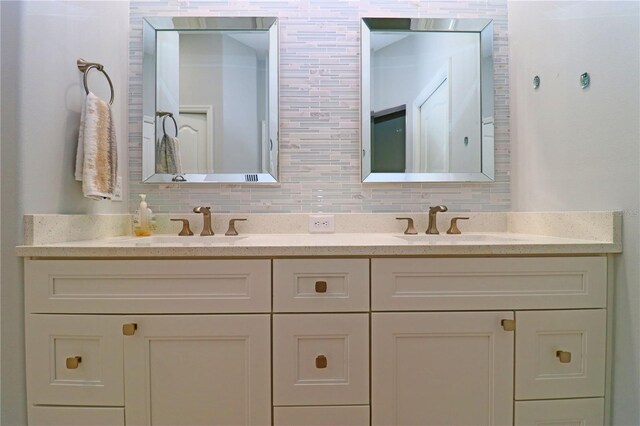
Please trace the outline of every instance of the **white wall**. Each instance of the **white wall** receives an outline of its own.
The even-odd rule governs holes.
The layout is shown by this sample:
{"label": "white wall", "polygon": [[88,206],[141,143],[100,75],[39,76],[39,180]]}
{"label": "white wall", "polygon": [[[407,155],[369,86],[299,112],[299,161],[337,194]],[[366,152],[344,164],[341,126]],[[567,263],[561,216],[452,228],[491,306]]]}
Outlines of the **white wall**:
{"label": "white wall", "polygon": [[[1,425],[26,425],[26,397],[25,393],[22,261],[15,257],[15,245],[22,243],[22,216],[26,213],[113,213],[126,211],[124,203],[96,202],[82,198],[80,182],[74,182],[73,171],[81,103],[83,99],[82,76],[75,64],[77,57],[102,62],[112,79],[116,90],[113,108],[119,146],[121,174],[126,181],[128,128],[127,118],[128,20],[128,2],[93,1],[89,2],[49,1],[1,1],[1,59],[2,65],[1,116],[1,169],[2,238],[1,333],[2,348]],[[90,81],[91,90],[102,96],[108,96],[108,90],[99,72],[92,71]]]}
{"label": "white wall", "polygon": [[[613,425],[640,425],[640,176],[640,3],[634,1],[576,2],[510,1],[509,5],[512,129],[512,197],[514,210],[623,210],[623,254],[615,258],[616,277],[613,394]],[[579,75],[586,71],[591,75],[591,86],[585,91],[578,86]],[[533,75],[540,75],[541,85],[538,90],[532,90]]]}

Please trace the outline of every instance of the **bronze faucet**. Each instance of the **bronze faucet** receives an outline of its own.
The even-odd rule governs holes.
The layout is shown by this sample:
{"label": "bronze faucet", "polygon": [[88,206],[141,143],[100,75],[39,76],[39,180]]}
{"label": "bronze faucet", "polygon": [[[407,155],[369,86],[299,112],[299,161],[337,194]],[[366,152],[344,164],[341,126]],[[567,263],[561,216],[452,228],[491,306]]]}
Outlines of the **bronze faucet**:
{"label": "bronze faucet", "polygon": [[445,212],[449,209],[443,205],[434,206],[429,208],[429,216],[428,227],[425,234],[439,234],[436,221],[436,216],[438,212]]}
{"label": "bronze faucet", "polygon": [[195,207],[193,210],[194,213],[203,213],[203,228],[200,234],[202,236],[208,236],[215,235],[211,227],[211,216],[210,207],[206,207]]}

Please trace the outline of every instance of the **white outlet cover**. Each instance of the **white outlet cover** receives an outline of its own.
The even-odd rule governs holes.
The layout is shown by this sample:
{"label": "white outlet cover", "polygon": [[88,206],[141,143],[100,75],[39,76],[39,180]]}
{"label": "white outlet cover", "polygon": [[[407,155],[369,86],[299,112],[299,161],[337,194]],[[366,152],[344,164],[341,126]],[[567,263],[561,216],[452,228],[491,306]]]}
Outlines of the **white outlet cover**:
{"label": "white outlet cover", "polygon": [[335,215],[309,215],[309,233],[335,233]]}

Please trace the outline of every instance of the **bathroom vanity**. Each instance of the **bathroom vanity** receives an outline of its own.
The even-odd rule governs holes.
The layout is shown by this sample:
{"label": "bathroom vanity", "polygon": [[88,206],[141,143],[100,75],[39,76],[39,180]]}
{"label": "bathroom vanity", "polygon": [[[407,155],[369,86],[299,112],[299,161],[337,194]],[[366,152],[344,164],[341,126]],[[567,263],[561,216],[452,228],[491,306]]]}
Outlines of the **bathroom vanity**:
{"label": "bathroom vanity", "polygon": [[311,235],[307,234],[252,234],[228,240],[219,235],[206,242],[200,237],[113,238],[23,246],[17,250],[25,259],[27,381],[30,424],[154,425],[158,424],[335,425],[435,425],[450,424],[521,425],[571,421],[593,426],[607,423],[611,299],[612,283],[611,254],[620,251],[618,215],[600,212],[602,237],[595,239],[522,233],[522,225],[513,219],[505,232],[469,233],[458,236],[405,236],[400,233]]}

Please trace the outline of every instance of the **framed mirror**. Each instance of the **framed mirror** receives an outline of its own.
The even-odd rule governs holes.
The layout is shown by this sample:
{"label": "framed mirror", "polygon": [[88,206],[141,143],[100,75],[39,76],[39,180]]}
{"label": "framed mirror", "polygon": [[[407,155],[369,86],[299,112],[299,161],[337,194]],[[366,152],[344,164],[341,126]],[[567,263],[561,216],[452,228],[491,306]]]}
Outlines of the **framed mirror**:
{"label": "framed mirror", "polygon": [[142,159],[143,181],[149,183],[169,182],[206,183],[220,182],[275,183],[278,177],[278,19],[271,17],[148,17],[143,19],[143,124]]}
{"label": "framed mirror", "polygon": [[362,182],[481,182],[494,180],[493,21],[485,19],[363,18],[361,24],[362,120],[361,124]]}

